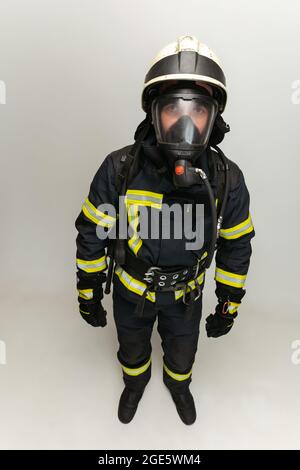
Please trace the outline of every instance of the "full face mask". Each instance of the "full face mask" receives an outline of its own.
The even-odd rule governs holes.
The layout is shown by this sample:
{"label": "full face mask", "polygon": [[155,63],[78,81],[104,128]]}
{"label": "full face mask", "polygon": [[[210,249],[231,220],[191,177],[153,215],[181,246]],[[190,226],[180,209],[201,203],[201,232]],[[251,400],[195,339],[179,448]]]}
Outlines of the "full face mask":
{"label": "full face mask", "polygon": [[175,162],[178,160],[188,160],[192,165],[203,152],[207,146],[217,113],[218,109],[218,104],[206,89],[191,85],[187,88],[178,85],[178,84],[169,88],[164,92],[153,99],[151,109],[153,125],[154,125],[158,146],[165,154],[171,168],[174,169]]}

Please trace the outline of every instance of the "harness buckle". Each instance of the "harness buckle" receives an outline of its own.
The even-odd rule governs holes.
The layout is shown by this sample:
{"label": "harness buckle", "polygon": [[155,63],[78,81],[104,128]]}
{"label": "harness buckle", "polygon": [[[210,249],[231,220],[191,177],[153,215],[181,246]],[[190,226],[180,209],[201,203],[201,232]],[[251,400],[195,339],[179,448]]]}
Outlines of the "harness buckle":
{"label": "harness buckle", "polygon": [[154,275],[155,275],[154,271],[161,271],[163,270],[159,267],[155,266],[151,266],[145,274],[145,277],[142,279],[146,281],[146,282],[151,284],[153,281]]}
{"label": "harness buckle", "polygon": [[[201,295],[202,290],[198,280],[195,278],[194,277],[195,287],[194,289],[191,288],[193,287],[189,286],[190,290],[190,294],[192,290],[196,289],[197,290],[197,294],[196,295],[193,299],[192,301],[196,301]],[[187,293],[188,283],[185,283],[183,286],[183,303],[187,305],[191,303],[186,301]]]}
{"label": "harness buckle", "polygon": [[198,299],[201,295],[202,290],[200,285],[197,279],[193,280],[195,281],[195,283],[197,290],[197,294],[194,300],[194,301]]}
{"label": "harness buckle", "polygon": [[182,300],[184,304],[187,304],[186,300],[186,296],[188,284],[186,283],[185,283],[182,290],[183,290],[183,298]]}

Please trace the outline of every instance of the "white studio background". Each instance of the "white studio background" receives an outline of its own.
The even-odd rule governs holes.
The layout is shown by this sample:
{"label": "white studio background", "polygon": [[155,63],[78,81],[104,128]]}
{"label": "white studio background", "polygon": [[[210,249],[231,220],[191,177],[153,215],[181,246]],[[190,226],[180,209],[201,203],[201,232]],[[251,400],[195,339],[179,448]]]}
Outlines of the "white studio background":
{"label": "white studio background", "polygon": [[[300,66],[300,4],[296,1],[260,1],[146,0],[0,0],[0,98],[1,214],[1,301],[0,334],[2,361],[0,365],[0,448],[108,449],[299,448],[299,403],[300,365],[292,346],[300,339],[298,234],[299,230]],[[109,297],[104,300],[108,311],[108,327],[94,329],[83,322],[78,312],[75,284],[75,222],[92,178],[105,156],[113,150],[133,142],[133,133],[144,116],[140,103],[143,82],[149,63],[159,50],[182,34],[194,35],[213,49],[221,59],[228,83],[228,102],[224,117],[232,128],[221,147],[225,153],[242,168],[251,197],[251,212],[256,231],[245,297],[232,333],[217,340],[207,340],[202,327],[191,387],[199,417],[191,428],[181,423],[169,395],[162,382],[160,341],[155,328],[153,335],[153,369],[152,378],[133,422],[126,426],[117,421],[117,403],[123,387],[120,367],[116,359],[117,341]],[[215,306],[213,263],[208,273],[203,312],[204,318]]]}

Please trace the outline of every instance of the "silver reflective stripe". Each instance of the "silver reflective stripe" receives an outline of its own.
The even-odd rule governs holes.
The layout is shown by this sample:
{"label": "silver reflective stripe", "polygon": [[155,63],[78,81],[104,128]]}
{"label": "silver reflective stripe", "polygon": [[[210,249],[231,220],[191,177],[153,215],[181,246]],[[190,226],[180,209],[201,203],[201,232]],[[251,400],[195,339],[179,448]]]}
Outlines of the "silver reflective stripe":
{"label": "silver reflective stripe", "polygon": [[225,238],[230,237],[232,237],[234,235],[242,234],[247,231],[250,227],[253,227],[251,222],[250,222],[242,228],[228,232],[227,231],[224,235],[221,228],[220,235],[221,236]]}
{"label": "silver reflective stripe", "polygon": [[136,254],[142,243],[142,242],[141,238],[137,236],[134,240],[133,236],[128,242],[128,244],[132,251]]}
{"label": "silver reflective stripe", "polygon": [[147,197],[143,195],[139,195],[135,194],[133,195],[127,194],[126,197],[127,200],[140,201],[148,201],[156,203],[160,203],[161,201],[161,199],[156,198],[149,196]]}
{"label": "silver reflective stripe", "polygon": [[106,262],[106,256],[103,256],[97,260],[89,261],[79,259],[78,258],[76,263],[78,268],[79,268],[87,272],[94,272],[99,271],[105,269],[107,265]]}
{"label": "silver reflective stripe", "polygon": [[250,214],[249,216],[245,221],[240,224],[239,224],[234,227],[227,229],[221,229],[220,232],[220,236],[227,239],[231,239],[237,238],[242,235],[250,232],[254,229],[251,218]]}
{"label": "silver reflective stripe", "polygon": [[142,295],[145,289],[146,288],[144,288],[136,282],[134,282],[133,278],[129,275],[123,270],[121,274],[122,279],[123,279],[130,288],[134,288],[138,293]]}
{"label": "silver reflective stripe", "polygon": [[[115,272],[118,276],[121,282],[130,290],[140,295],[143,295],[144,291],[147,288],[146,284],[142,283],[131,276],[118,265],[117,264],[115,271]],[[155,302],[155,293],[150,291],[148,291],[145,297],[153,302]]]}
{"label": "silver reflective stripe", "polygon": [[240,304],[241,303],[233,303],[229,302],[228,309],[229,313],[231,313],[231,314],[236,312]]}
{"label": "silver reflective stripe", "polygon": [[84,213],[88,218],[94,222],[99,224],[105,227],[110,227],[114,224],[116,219],[115,218],[104,213],[95,208],[88,198],[87,198],[84,203],[82,209]]}
{"label": "silver reflective stripe", "polygon": [[[187,293],[190,292],[191,289],[194,290],[196,286],[194,280],[192,280],[188,282]],[[200,286],[203,283],[204,279],[204,272],[202,272],[196,278]],[[183,297],[183,290],[181,289],[175,291],[175,299],[178,300],[182,295]]]}
{"label": "silver reflective stripe", "polygon": [[128,240],[128,244],[132,251],[133,251],[136,255],[138,251],[142,244],[142,240],[139,236],[137,232],[138,223],[139,223],[138,211],[138,207],[135,205],[131,205],[128,209],[128,215],[129,225],[133,232],[133,233],[132,237]]}
{"label": "silver reflective stripe", "polygon": [[79,294],[79,298],[80,297],[84,299],[89,300],[93,298],[93,289],[78,289]]}
{"label": "silver reflective stripe", "polygon": [[157,193],[151,191],[139,190],[132,190],[128,189],[126,193],[125,200],[125,204],[130,204],[134,203],[138,205],[139,203],[142,205],[149,205],[153,207],[160,208],[162,202],[163,196],[163,194]]}
{"label": "silver reflective stripe", "polygon": [[[125,287],[134,292],[142,296],[147,285],[137,280],[130,275],[125,271],[117,264],[115,271],[120,280],[125,286]],[[155,292],[151,291],[148,291],[145,297],[153,302],[156,300]],[[183,288],[178,290],[174,291],[175,300],[178,300],[183,294]],[[195,288],[195,281],[193,280],[188,282],[187,292]],[[204,273],[202,273],[196,278],[200,284],[202,284],[204,279]]]}
{"label": "silver reflective stripe", "polygon": [[237,287],[243,287],[244,284],[246,279],[246,275],[239,275],[221,270],[220,268],[216,268],[215,279],[216,280],[224,283],[230,285]]}

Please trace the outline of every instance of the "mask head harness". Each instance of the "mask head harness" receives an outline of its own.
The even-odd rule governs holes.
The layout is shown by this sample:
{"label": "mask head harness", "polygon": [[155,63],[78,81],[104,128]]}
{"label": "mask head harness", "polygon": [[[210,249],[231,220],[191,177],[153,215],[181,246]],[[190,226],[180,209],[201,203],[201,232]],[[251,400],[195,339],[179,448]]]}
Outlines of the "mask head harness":
{"label": "mask head harness", "polygon": [[186,168],[193,166],[198,158],[204,151],[207,147],[217,114],[218,110],[218,103],[214,97],[210,95],[209,91],[190,82],[183,82],[170,86],[167,90],[157,96],[152,100],[151,109],[152,120],[157,138],[157,145],[165,155],[174,177],[179,186],[188,186],[192,183],[185,180]]}

